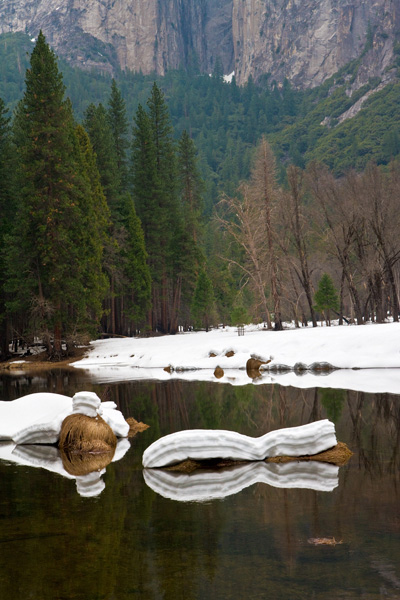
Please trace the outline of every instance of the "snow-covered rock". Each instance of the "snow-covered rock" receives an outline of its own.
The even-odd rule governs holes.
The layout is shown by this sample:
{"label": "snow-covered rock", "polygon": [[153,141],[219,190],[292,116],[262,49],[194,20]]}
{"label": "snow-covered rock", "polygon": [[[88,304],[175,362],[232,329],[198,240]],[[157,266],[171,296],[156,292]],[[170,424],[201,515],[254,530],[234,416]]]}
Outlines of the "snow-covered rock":
{"label": "snow-covered rock", "polygon": [[232,431],[220,430],[187,430],[178,432],[162,437],[148,447],[144,452],[142,461],[145,468],[153,468],[169,466],[189,459],[196,460],[205,460],[218,458],[236,460],[260,461],[266,458],[283,455],[292,457],[316,454],[333,447],[337,444],[334,424],[325,419],[305,425],[271,431],[260,437],[254,438]]}
{"label": "snow-covered rock", "polygon": [[62,395],[51,393],[39,393],[31,394],[12,401],[0,401],[0,441],[12,441],[17,444],[54,444],[58,441],[62,423],[67,416],[75,413],[84,414],[92,417],[98,414],[108,423],[117,437],[127,437],[129,430],[129,425],[125,420],[121,412],[117,410],[114,402],[102,402],[94,392],[79,392],[72,398]]}

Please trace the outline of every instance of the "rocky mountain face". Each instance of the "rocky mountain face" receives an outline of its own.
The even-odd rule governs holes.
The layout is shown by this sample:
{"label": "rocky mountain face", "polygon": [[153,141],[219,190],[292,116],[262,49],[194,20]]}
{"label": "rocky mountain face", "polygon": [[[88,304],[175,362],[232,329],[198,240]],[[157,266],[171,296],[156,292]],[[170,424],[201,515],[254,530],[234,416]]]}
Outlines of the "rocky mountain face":
{"label": "rocky mountain face", "polygon": [[250,75],[256,80],[267,73],[279,83],[287,77],[295,87],[303,88],[319,85],[350,60],[363,55],[359,72],[359,86],[372,76],[379,76],[388,71],[393,57],[393,44],[400,29],[400,0],[145,0],[20,0],[0,1],[0,33],[23,31],[35,37],[41,28],[48,41],[59,54],[80,67],[112,72],[117,66],[134,71],[165,73],[166,69],[181,67],[199,67],[202,72],[211,72],[219,61],[225,74],[234,70],[239,84],[245,83]]}
{"label": "rocky mountain face", "polygon": [[398,0],[233,0],[233,38],[235,42],[235,57],[238,80],[244,82],[251,75],[256,79],[264,73],[270,73],[273,78],[280,82],[286,76],[297,87],[312,87],[318,85],[352,59],[359,57],[368,46],[372,51],[365,63],[369,76],[381,75],[390,62],[395,34],[399,30],[400,4]]}

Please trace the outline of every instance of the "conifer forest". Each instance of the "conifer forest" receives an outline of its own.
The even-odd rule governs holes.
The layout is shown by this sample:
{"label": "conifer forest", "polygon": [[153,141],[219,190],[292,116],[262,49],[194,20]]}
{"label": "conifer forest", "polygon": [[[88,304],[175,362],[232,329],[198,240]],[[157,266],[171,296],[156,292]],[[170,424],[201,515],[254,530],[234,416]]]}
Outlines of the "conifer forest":
{"label": "conifer forest", "polygon": [[316,326],[318,320],[362,323],[399,318],[400,198],[400,119],[396,105],[400,83],[392,83],[372,98],[358,115],[337,127],[325,128],[320,124],[324,114],[337,114],[345,108],[346,98],[339,90],[329,95],[326,84],[310,91],[294,91],[287,81],[281,88],[267,79],[240,87],[224,80],[218,64],[211,76],[172,70],[164,78],[123,72],[116,79],[80,72],[60,63],[41,32],[18,74],[12,63],[15,48],[26,47],[25,35],[8,39],[7,61],[2,60],[0,97],[0,359],[8,358],[10,343],[42,341],[51,357],[58,358],[99,335],[119,336],[173,334],[183,330],[256,322],[279,331],[287,320],[298,326]]}

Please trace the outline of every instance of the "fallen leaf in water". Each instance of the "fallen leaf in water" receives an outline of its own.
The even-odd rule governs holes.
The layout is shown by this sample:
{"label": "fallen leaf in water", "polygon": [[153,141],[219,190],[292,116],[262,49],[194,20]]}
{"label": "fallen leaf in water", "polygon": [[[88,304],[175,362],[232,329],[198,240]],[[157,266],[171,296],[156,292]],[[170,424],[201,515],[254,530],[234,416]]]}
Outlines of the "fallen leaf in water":
{"label": "fallen leaf in water", "polygon": [[333,537],[331,538],[312,538],[308,539],[308,543],[309,543],[313,545],[332,545],[334,546],[338,544],[342,544],[343,542],[342,540],[338,541]]}

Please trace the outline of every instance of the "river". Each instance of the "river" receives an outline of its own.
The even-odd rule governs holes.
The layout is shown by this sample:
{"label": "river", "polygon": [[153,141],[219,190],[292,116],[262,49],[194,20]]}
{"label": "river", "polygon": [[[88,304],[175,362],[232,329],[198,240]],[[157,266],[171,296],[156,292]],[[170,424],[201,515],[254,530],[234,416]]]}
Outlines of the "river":
{"label": "river", "polygon": [[[32,376],[1,376],[0,399],[10,400],[26,394],[41,391],[71,395],[80,390],[93,390],[104,400],[114,400],[125,417],[133,417],[151,426],[133,438],[126,455],[108,465],[102,477],[105,487],[98,497],[80,496],[74,477],[66,478],[45,469],[19,465],[7,460],[0,461],[1,492],[0,501],[0,599],[7,600],[126,600],[134,598],[174,600],[221,599],[322,600],[400,598],[400,396],[318,388],[305,390],[275,385],[232,386],[228,384],[201,382],[127,382],[104,385],[79,370],[49,372]],[[347,465],[338,470],[337,481],[330,491],[279,487],[261,482],[234,486],[226,497],[189,502],[171,483],[169,495],[163,495],[145,480],[141,462],[143,450],[160,436],[186,428],[230,429],[255,437],[273,429],[304,424],[322,418],[334,420],[338,439],[346,443],[354,453]],[[325,537],[331,544],[316,543]],[[191,482],[181,484],[186,491]]]}

